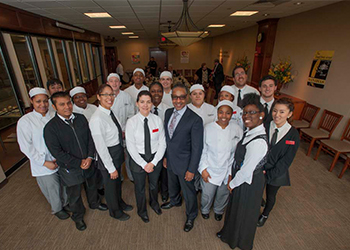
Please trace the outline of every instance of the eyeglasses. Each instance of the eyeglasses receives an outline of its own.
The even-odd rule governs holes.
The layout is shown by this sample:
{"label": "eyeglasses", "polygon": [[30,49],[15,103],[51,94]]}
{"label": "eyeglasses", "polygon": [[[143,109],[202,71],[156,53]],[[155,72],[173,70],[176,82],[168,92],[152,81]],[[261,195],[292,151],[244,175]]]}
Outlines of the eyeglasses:
{"label": "eyeglasses", "polygon": [[237,73],[236,72],[235,77],[238,77],[242,75],[242,76],[246,74],[245,72],[240,72],[242,73]]}
{"label": "eyeglasses", "polygon": [[249,114],[250,115],[254,115],[258,113],[260,113],[260,111],[245,111],[241,114],[245,115]]}
{"label": "eyeglasses", "polygon": [[116,95],[114,94],[99,94],[100,96],[107,97],[113,97]]}
{"label": "eyeglasses", "polygon": [[185,100],[187,96],[187,95],[176,96],[172,95],[171,96],[173,100],[177,100],[175,99]]}

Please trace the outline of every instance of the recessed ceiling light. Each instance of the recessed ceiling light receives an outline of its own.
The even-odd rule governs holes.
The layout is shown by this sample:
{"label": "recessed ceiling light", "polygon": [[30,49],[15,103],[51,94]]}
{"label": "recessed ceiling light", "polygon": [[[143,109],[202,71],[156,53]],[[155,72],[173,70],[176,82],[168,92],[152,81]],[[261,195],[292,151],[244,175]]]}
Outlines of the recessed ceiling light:
{"label": "recessed ceiling light", "polygon": [[267,13],[263,14],[263,16],[266,16],[264,17],[271,15]]}
{"label": "recessed ceiling light", "polygon": [[212,24],[207,27],[209,28],[218,28],[225,27],[225,24]]}
{"label": "recessed ceiling light", "polygon": [[138,39],[140,37],[138,36],[129,36],[130,39]]}
{"label": "recessed ceiling light", "polygon": [[233,13],[229,16],[251,16],[259,12],[257,11],[237,11]]}
{"label": "recessed ceiling light", "polygon": [[91,18],[110,18],[111,16],[106,12],[101,12],[99,13],[84,13],[85,15]]}
{"label": "recessed ceiling light", "polygon": [[134,32],[123,32],[120,34],[125,35],[134,35]]}
{"label": "recessed ceiling light", "polygon": [[294,5],[300,5],[304,3],[301,2],[298,2],[294,3]]}
{"label": "recessed ceiling light", "polygon": [[118,26],[108,26],[112,29],[122,29],[126,28],[126,26],[120,25]]}

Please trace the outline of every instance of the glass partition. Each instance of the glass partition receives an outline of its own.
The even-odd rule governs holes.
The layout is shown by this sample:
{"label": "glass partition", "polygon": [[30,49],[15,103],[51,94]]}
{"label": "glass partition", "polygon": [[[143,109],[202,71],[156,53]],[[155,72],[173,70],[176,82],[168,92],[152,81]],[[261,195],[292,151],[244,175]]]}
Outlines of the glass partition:
{"label": "glass partition", "polygon": [[99,85],[103,84],[104,80],[102,75],[101,66],[100,55],[99,51],[99,47],[93,46],[92,49],[93,57],[93,61],[94,67],[96,71],[96,76],[98,80],[98,85]]}
{"label": "glass partition", "polygon": [[72,77],[74,77],[76,81],[76,85],[78,85],[82,83],[81,79],[80,70],[78,66],[77,58],[77,54],[75,52],[75,47],[72,41],[68,41],[68,45],[70,53],[74,71],[72,74]]}
{"label": "glass partition", "polygon": [[59,64],[61,70],[63,83],[66,90],[69,90],[72,86],[70,82],[69,73],[68,71],[69,69],[66,64],[65,55],[64,50],[63,52],[62,41],[60,40],[54,40],[58,58]]}
{"label": "glass partition", "polygon": [[55,74],[55,70],[52,63],[52,59],[50,55],[50,52],[48,46],[47,39],[42,37],[37,37],[38,44],[39,46],[40,52],[43,62],[45,68],[45,72],[47,79],[58,78],[57,71]]}
{"label": "glass partition", "polygon": [[75,43],[77,44],[79,60],[79,63],[81,67],[81,70],[83,83],[87,82],[90,80],[88,68],[88,64],[86,59],[86,55],[85,51],[84,44],[80,42]]}

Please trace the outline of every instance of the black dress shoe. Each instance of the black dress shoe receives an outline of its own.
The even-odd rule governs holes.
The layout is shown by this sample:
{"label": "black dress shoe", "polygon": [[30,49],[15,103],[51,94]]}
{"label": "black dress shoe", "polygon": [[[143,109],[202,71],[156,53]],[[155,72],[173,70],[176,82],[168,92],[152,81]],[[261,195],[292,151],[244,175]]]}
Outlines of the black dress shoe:
{"label": "black dress shoe", "polygon": [[126,204],[124,208],[123,206],[123,211],[132,211],[133,210],[133,206],[131,205]]}
{"label": "black dress shoe", "polygon": [[72,212],[69,206],[70,205],[67,205],[63,207],[64,208],[62,209],[68,213]]}
{"label": "black dress shoe", "polygon": [[187,220],[184,227],[184,231],[187,232],[188,232],[193,228],[194,224],[194,220]]}
{"label": "black dress shoe", "polygon": [[261,207],[265,207],[266,203],[267,202],[263,199],[265,198],[262,198]]}
{"label": "black dress shoe", "polygon": [[61,220],[64,220],[69,218],[70,216],[63,208],[62,210],[54,214],[55,216]]}
{"label": "black dress shoe", "polygon": [[223,216],[222,214],[216,214],[215,212],[215,220],[217,221],[221,221]]}
{"label": "black dress shoe", "polygon": [[125,221],[131,218],[130,217],[128,214],[124,213],[123,213],[121,217],[117,218],[113,217],[114,218],[121,221]]}
{"label": "black dress shoe", "polygon": [[180,207],[182,204],[181,203],[174,205],[169,202],[162,204],[161,207],[163,209],[171,209],[173,207]]}
{"label": "black dress shoe", "polygon": [[154,211],[157,215],[161,215],[162,214],[162,210],[159,208],[155,209],[153,209]]}
{"label": "black dress shoe", "polygon": [[209,219],[209,214],[202,214],[203,219]]}
{"label": "black dress shoe", "polygon": [[143,222],[145,223],[149,223],[149,218],[146,214],[145,216],[140,216]]}
{"label": "black dress shoe", "polygon": [[108,206],[106,204],[102,203],[101,203],[98,205],[99,206],[93,209],[97,209],[101,211],[107,211],[108,210]]}
{"label": "black dress shoe", "polygon": [[98,189],[97,191],[99,195],[104,196],[105,193],[103,187],[102,189]]}
{"label": "black dress shoe", "polygon": [[162,202],[165,203],[168,199],[168,195],[162,195]]}
{"label": "black dress shoe", "polygon": [[80,231],[84,231],[87,227],[84,221],[83,220],[81,221],[75,222],[76,224],[76,228]]}
{"label": "black dress shoe", "polygon": [[258,227],[262,227],[265,223],[268,218],[269,217],[262,215],[264,214],[261,214],[258,221],[257,225]]}
{"label": "black dress shoe", "polygon": [[216,236],[221,239],[222,235],[221,232],[218,232],[217,234],[216,232]]}

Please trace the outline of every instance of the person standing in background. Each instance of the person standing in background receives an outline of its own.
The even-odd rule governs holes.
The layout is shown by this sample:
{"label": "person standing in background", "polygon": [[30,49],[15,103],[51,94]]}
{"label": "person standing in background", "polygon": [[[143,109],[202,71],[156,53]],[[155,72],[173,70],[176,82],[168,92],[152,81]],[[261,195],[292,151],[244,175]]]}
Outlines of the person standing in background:
{"label": "person standing in background", "polygon": [[[64,91],[63,83],[58,79],[49,79],[46,84],[47,88],[48,92],[49,90],[49,95],[51,96],[55,93],[57,92]],[[49,112],[51,117],[54,117],[56,112],[52,104],[52,102],[50,98],[49,100]]]}
{"label": "person standing in background", "polygon": [[173,107],[172,98],[171,99],[172,90],[172,86],[173,80],[171,72],[167,71],[163,71],[160,76],[159,82],[162,84],[164,90],[162,102],[169,106],[169,107]]}
{"label": "person standing in background", "polygon": [[274,94],[277,88],[277,82],[275,78],[273,76],[267,75],[262,78],[259,82],[259,89],[261,94],[260,101],[264,107],[265,116],[264,119],[264,124],[265,128],[270,125],[270,123],[272,120],[272,108],[274,104],[275,100],[274,98]]}
{"label": "person standing in background", "polygon": [[126,83],[123,79],[124,72],[123,65],[122,65],[120,60],[117,60],[117,64],[116,73],[120,76],[120,80],[122,84],[126,84]]}
{"label": "person standing in background", "polygon": [[216,92],[216,94],[214,98],[217,99],[218,97],[219,91],[220,93],[222,83],[224,80],[224,76],[223,67],[221,63],[220,63],[218,59],[215,59],[214,64],[214,68],[212,72],[214,85]]}
{"label": "person standing in background", "polygon": [[87,97],[85,89],[82,87],[78,86],[74,88],[69,92],[73,102],[73,112],[81,114],[83,114],[86,118],[89,121],[92,115],[96,110],[97,108],[95,105],[87,103]]}
{"label": "person standing in background", "polygon": [[149,61],[147,66],[150,68],[150,71],[153,76],[156,76],[157,67],[158,67],[157,63],[154,58],[153,55],[150,59],[150,61]]}

